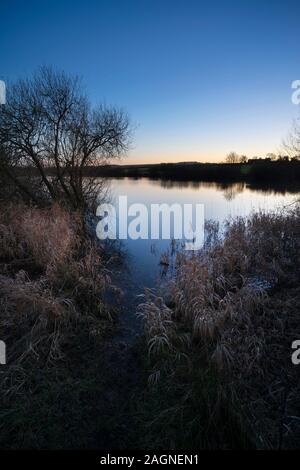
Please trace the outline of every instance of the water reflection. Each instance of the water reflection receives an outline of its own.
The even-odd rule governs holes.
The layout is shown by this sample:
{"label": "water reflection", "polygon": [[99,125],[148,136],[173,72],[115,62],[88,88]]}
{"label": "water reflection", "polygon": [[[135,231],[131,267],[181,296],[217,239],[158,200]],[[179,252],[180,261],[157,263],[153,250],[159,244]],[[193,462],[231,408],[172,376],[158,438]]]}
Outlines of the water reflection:
{"label": "water reflection", "polygon": [[[259,210],[272,211],[292,203],[300,194],[300,188],[298,193],[285,189],[281,191],[275,188],[250,187],[249,184],[241,183],[232,184],[207,182],[195,182],[160,180],[121,178],[110,179],[111,202],[117,202],[119,195],[127,195],[128,205],[139,202],[145,204],[149,210],[151,204],[171,204],[176,203],[183,204],[187,203],[198,204],[204,204],[205,216],[206,221],[211,220],[221,225],[226,219],[239,216],[247,216],[251,213]],[[165,268],[161,263],[161,255],[170,249],[170,240],[133,240],[129,239],[122,242],[125,246],[132,275],[132,282],[136,283],[135,292],[142,292],[144,287],[154,287]]]}
{"label": "water reflection", "polygon": [[231,201],[232,200],[239,194],[243,192],[245,188],[245,184],[243,183],[237,183],[235,184],[229,185],[224,189],[223,193],[224,197],[227,201]]}
{"label": "water reflection", "polygon": [[141,181],[145,181],[150,182],[152,186],[158,186],[167,189],[171,189],[175,188],[180,190],[190,188],[198,190],[202,188],[213,188],[220,191],[224,191],[224,197],[229,200],[233,199],[237,194],[247,189],[269,195],[278,194],[286,195],[293,194],[300,194],[300,183],[293,183],[288,186],[284,183],[267,183],[259,182],[255,183],[237,182],[223,182],[201,181],[181,181],[162,179],[134,178],[120,178],[117,180],[129,180],[133,183],[141,183]]}

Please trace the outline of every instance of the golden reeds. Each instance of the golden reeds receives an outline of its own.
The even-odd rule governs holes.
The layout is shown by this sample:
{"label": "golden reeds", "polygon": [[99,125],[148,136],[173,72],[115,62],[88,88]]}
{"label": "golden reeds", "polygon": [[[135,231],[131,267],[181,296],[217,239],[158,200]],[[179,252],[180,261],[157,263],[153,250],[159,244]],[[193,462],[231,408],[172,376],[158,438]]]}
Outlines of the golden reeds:
{"label": "golden reeds", "polygon": [[[212,367],[216,372],[216,394],[219,390],[228,397],[227,405],[234,408],[233,398],[241,407],[245,426],[252,445],[260,447],[276,447],[279,433],[280,395],[270,396],[266,390],[275,379],[281,381],[281,370],[289,376],[289,405],[291,410],[296,408],[296,392],[300,387],[289,359],[289,342],[300,333],[299,325],[294,329],[297,309],[300,303],[299,281],[300,277],[300,208],[296,205],[290,209],[275,213],[256,213],[245,219],[241,218],[228,221],[222,237],[216,233],[216,227],[210,223],[208,227],[209,231],[204,249],[196,254],[177,253],[175,277],[170,283],[168,293],[168,307],[160,294],[147,293],[145,302],[138,308],[143,318],[152,372],[150,372],[150,382],[173,387],[174,393],[181,388],[180,381],[184,381],[191,393],[199,379],[199,369],[205,375]],[[286,423],[283,442],[293,447],[294,437]],[[179,412],[183,403],[179,397],[175,408]],[[260,440],[256,440],[255,432],[260,432]],[[186,422],[186,433],[192,425]],[[212,398],[205,396],[208,406]],[[185,370],[181,367],[184,356]],[[264,420],[270,428],[267,432]],[[195,395],[192,401],[197,402]]]}

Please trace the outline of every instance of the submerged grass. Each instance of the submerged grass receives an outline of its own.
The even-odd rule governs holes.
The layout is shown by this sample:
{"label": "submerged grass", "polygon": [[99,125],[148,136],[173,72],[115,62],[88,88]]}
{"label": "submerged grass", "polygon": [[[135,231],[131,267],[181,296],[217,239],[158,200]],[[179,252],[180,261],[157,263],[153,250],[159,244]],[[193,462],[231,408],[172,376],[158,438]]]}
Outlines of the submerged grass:
{"label": "submerged grass", "polygon": [[193,255],[178,253],[174,280],[169,284],[168,299],[156,292],[146,291],[145,301],[138,309],[143,318],[148,355],[148,386],[141,404],[139,418],[147,429],[141,445],[152,443],[153,447],[172,449],[223,448],[274,448],[297,447],[300,436],[299,415],[299,384],[297,367],[291,363],[291,342],[300,337],[299,318],[300,292],[299,286],[300,270],[300,208],[296,206],[287,211],[274,214],[257,213],[248,218],[231,220],[226,224],[224,236],[219,237],[214,225],[209,226],[210,233],[203,251]]}

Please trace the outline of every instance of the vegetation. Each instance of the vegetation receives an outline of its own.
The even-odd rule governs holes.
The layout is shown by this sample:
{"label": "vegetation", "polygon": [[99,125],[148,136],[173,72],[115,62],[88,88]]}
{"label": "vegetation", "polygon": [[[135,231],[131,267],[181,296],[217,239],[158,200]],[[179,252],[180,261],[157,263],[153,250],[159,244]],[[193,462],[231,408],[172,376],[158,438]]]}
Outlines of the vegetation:
{"label": "vegetation", "polygon": [[[283,448],[296,447],[299,440],[299,391],[298,370],[291,362],[291,343],[299,336],[298,307],[300,298],[299,279],[300,208],[294,205],[278,214],[256,214],[249,218],[230,221],[221,237],[217,224],[207,223],[206,246],[197,254],[177,253],[175,275],[162,293],[149,291],[138,311],[144,322],[144,336],[131,347],[115,340],[115,310],[110,299],[121,295],[111,282],[112,259],[104,248],[87,237],[81,211],[71,211],[57,204],[42,208],[15,203],[0,208],[0,321],[1,337],[7,344],[8,364],[0,369],[1,394],[0,421],[0,440],[2,448],[113,448],[169,449],[248,448]],[[171,259],[163,256],[160,263],[170,267]]]}
{"label": "vegetation", "polygon": [[120,447],[124,441],[124,422],[128,427],[128,411],[122,403],[136,381],[136,368],[131,371],[135,358],[133,352],[128,353],[113,339],[112,330],[116,335],[115,314],[122,292],[112,284],[110,271],[118,255],[89,236],[92,204],[105,196],[105,183],[100,179],[86,178],[86,168],[120,157],[128,147],[130,135],[128,118],[122,110],[101,106],[94,110],[83,92],[78,79],[48,68],[43,68],[30,79],[19,81],[8,88],[7,104],[0,109],[0,319],[1,340],[6,343],[7,365],[1,365],[0,373],[1,395],[0,418],[0,436],[1,448],[110,448],[113,441],[115,447]]}
{"label": "vegetation", "polygon": [[86,167],[101,164],[109,159],[120,157],[127,148],[130,136],[128,116],[121,110],[105,106],[92,108],[77,78],[42,67],[32,78],[18,81],[7,89],[7,104],[0,107],[0,316],[1,340],[6,342],[7,365],[1,365],[0,376],[1,387],[0,428],[1,448],[98,448],[106,445],[106,440],[118,442],[118,422],[112,417],[120,411],[108,392],[117,382],[111,359],[116,349],[110,342],[110,332],[114,325],[115,308],[110,299],[121,295],[110,279],[110,270],[114,255],[89,236],[89,211],[96,199],[105,197],[102,179],[85,178]]}
{"label": "vegetation", "polygon": [[[240,161],[240,159],[239,155],[235,152],[230,152],[226,157],[226,163],[232,163],[230,164],[239,163]],[[245,162],[240,162],[242,163],[244,163]]]}
{"label": "vegetation", "polygon": [[300,118],[298,117],[294,122],[291,130],[288,136],[288,137],[284,142],[284,148],[288,154],[292,159],[300,159]]}
{"label": "vegetation", "polygon": [[141,402],[139,419],[147,430],[143,444],[154,449],[245,448],[284,448],[297,447],[300,435],[299,417],[299,372],[291,361],[291,343],[299,335],[300,271],[300,209],[299,205],[283,213],[272,214],[258,213],[247,219],[229,221],[222,239],[215,224],[210,224],[205,248],[198,254],[177,254],[175,277],[170,283],[166,294],[149,291],[139,309],[144,321],[148,353],[148,387]]}
{"label": "vegetation", "polygon": [[[94,109],[83,92],[79,79],[44,67],[30,79],[20,80],[8,88],[6,105],[0,107],[0,169],[2,174],[27,201],[38,203],[42,201],[65,201],[74,208],[82,207],[97,194],[97,184],[93,181],[84,179],[84,170],[86,166],[98,165],[110,159],[118,157],[127,149],[130,135],[128,118],[123,111],[103,106]],[[46,171],[49,167],[55,170],[50,174]]]}
{"label": "vegetation", "polygon": [[86,168],[86,174],[91,176],[116,177],[135,177],[133,178],[145,177],[170,181],[214,182],[228,184],[230,183],[243,182],[259,188],[274,188],[278,187],[299,190],[300,186],[300,161],[296,160],[292,161],[283,161],[285,160],[272,161],[262,159],[262,160],[247,161],[249,163],[199,163],[195,162],[185,163],[169,163],[137,165],[105,165],[101,167]]}
{"label": "vegetation", "polygon": [[1,255],[0,264],[0,299],[1,313],[0,320],[1,338],[7,344],[8,364],[0,368],[1,393],[0,422],[0,435],[1,447],[26,447],[45,448],[95,445],[96,427],[98,434],[106,425],[102,411],[95,421],[92,410],[100,406],[97,397],[101,393],[103,368],[100,364],[104,340],[113,324],[113,310],[107,306],[104,298],[109,291],[116,292],[111,282],[108,266],[109,258],[100,248],[83,236],[81,214],[69,212],[56,204],[49,208],[31,208],[21,205],[14,205],[1,209],[0,232]]}

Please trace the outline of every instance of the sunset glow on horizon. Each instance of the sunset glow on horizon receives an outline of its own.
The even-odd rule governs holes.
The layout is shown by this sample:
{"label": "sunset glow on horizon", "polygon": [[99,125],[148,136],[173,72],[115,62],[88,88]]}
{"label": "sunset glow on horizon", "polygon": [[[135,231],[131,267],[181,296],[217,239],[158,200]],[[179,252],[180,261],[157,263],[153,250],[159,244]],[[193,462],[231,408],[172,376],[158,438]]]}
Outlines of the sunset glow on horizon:
{"label": "sunset glow on horizon", "polygon": [[133,129],[133,145],[123,163],[139,163],[189,161],[214,162],[223,161],[230,150],[250,157],[279,152],[282,143],[300,110],[291,101],[291,83],[300,77],[298,44],[300,3],[293,0],[282,2],[264,0],[215,2],[209,3],[192,0],[187,3],[179,0],[153,1],[89,1],[88,8],[82,2],[66,0],[62,3],[57,0],[43,2],[43,8],[34,0],[29,11],[25,2],[3,0],[1,4],[2,29],[0,33],[1,55],[0,77],[9,83],[31,74],[43,63],[81,76],[87,92],[94,104],[105,103],[122,107],[129,114]]}

